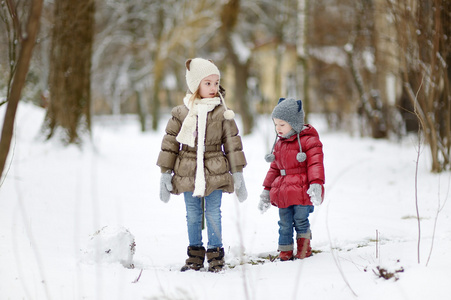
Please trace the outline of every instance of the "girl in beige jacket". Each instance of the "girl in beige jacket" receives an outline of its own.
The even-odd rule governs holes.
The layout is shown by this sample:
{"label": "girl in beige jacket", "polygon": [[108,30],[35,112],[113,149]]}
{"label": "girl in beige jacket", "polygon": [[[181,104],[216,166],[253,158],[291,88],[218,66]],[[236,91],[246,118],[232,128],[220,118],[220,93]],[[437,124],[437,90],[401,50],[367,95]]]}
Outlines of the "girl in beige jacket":
{"label": "girl in beige jacket", "polygon": [[[186,80],[189,90],[183,101],[185,103],[172,109],[172,117],[168,122],[157,163],[162,172],[160,184],[160,199],[164,202],[168,202],[171,194],[184,194],[187,216],[188,238],[189,236],[188,257],[181,271],[202,269],[206,254],[209,265],[209,271],[216,272],[221,271],[224,265],[224,251],[222,241],[221,212],[220,207],[223,192],[231,193],[235,191],[239,200],[243,201],[248,197],[242,172],[246,162],[241,140],[234,118],[234,111],[228,110],[223,98],[224,90],[219,86],[220,72],[212,61],[199,58],[186,60]],[[207,225],[208,239],[207,251],[203,246],[202,237],[203,199],[205,203],[205,216]]]}

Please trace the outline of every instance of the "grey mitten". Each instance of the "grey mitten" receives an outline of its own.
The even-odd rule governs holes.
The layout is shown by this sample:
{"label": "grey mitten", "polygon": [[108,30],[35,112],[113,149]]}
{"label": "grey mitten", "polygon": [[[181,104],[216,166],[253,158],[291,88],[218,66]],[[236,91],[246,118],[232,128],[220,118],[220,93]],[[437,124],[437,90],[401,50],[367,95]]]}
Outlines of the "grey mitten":
{"label": "grey mitten", "polygon": [[312,183],[307,191],[307,192],[313,205],[316,206],[317,206],[321,205],[322,201],[322,188],[320,184],[318,184],[314,183],[313,185]]}
{"label": "grey mitten", "polygon": [[169,201],[170,197],[170,190],[171,192],[173,188],[172,185],[172,175],[169,173],[163,173],[161,174],[160,183],[160,200],[166,203]]}
{"label": "grey mitten", "polygon": [[241,172],[236,172],[232,174],[234,181],[234,186],[235,192],[239,201],[242,202],[246,200],[248,195],[244,180],[243,173]]}
{"label": "grey mitten", "polygon": [[260,196],[260,201],[258,205],[258,209],[259,209],[261,213],[265,213],[270,207],[271,206],[270,199],[270,194],[269,190],[263,190],[263,191]]}

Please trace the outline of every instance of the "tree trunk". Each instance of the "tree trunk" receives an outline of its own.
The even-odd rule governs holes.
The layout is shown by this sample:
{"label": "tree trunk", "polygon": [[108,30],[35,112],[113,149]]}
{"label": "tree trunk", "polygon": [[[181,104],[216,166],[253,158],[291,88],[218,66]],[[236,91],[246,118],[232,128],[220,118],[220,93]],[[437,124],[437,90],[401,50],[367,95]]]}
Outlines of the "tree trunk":
{"label": "tree trunk", "polygon": [[430,148],[432,172],[439,172],[449,169],[451,165],[450,156],[451,125],[450,108],[451,96],[449,86],[449,62],[448,58],[451,48],[451,44],[446,37],[449,32],[450,22],[446,14],[442,15],[442,12],[449,12],[450,5],[449,1],[439,0],[429,0],[427,1],[418,1],[415,6],[408,6],[400,4],[392,4],[391,9],[395,20],[400,48],[401,73],[404,81],[404,88],[412,104],[415,114],[419,121],[421,130],[420,134],[424,134],[425,139]]}
{"label": "tree trunk", "polygon": [[300,78],[296,80],[301,83],[301,88],[303,105],[305,113],[305,123],[308,123],[308,114],[310,111],[310,102],[308,90],[309,83],[308,56],[308,47],[307,49],[308,41],[308,27],[309,25],[308,18],[309,0],[298,0],[298,12],[297,16],[298,24],[298,34],[296,44],[297,54],[298,60],[300,67]]}
{"label": "tree trunk", "polygon": [[252,131],[253,123],[254,121],[253,116],[250,111],[249,105],[247,99],[248,89],[247,85],[248,73],[248,64],[244,64],[234,63],[235,77],[235,89],[234,93],[235,97],[234,101],[242,117],[243,127],[243,135],[250,134]]}
{"label": "tree trunk", "polygon": [[55,22],[53,27],[50,60],[50,69],[49,80],[50,100],[45,119],[44,130],[48,131],[46,135],[49,139],[54,136],[58,128],[62,128],[62,136],[58,137],[67,143],[80,143],[80,135],[79,130],[83,129],[89,132],[91,128],[91,116],[90,112],[91,92],[90,80],[91,62],[94,28],[94,0],[79,0],[77,1],[54,1],[54,16]]}
{"label": "tree trunk", "polygon": [[21,92],[24,85],[36,39],[39,28],[41,15],[43,4],[43,0],[32,1],[25,34],[20,38],[21,47],[10,91],[8,93],[7,106],[1,134],[0,145],[0,179],[2,176],[9,151],[14,130],[14,122],[19,100],[20,100]]}
{"label": "tree trunk", "polygon": [[147,114],[145,108],[146,107],[142,96],[142,91],[138,90],[135,89],[135,92],[137,104],[137,111],[139,119],[140,126],[141,128],[141,132],[145,132],[146,130],[146,116]]}
{"label": "tree trunk", "polygon": [[[366,89],[364,79],[360,71],[354,60],[357,51],[358,36],[365,26],[362,23],[365,18],[365,2],[363,2],[358,4],[356,14],[356,24],[354,29],[349,38],[349,44],[346,48],[349,66],[353,80],[356,86],[359,96],[360,113],[370,126],[371,130],[371,136],[374,138],[386,138],[388,135],[387,128],[387,121],[388,117],[385,108],[386,106],[380,98],[380,93],[377,86],[377,81],[374,82],[370,80],[366,85],[370,87]],[[374,48],[374,39],[370,43],[371,47]],[[372,28],[369,28],[371,33]]]}
{"label": "tree trunk", "polygon": [[234,67],[235,77],[234,104],[236,104],[238,113],[240,113],[243,121],[243,135],[250,134],[252,131],[254,120],[253,116],[250,111],[249,104],[247,100],[247,95],[248,91],[247,82],[249,71],[249,61],[241,61],[232,44],[231,35],[236,25],[240,8],[240,0],[231,0],[226,3],[221,11],[221,20],[222,24],[220,30],[221,37],[227,52],[227,57],[231,62]]}
{"label": "tree trunk", "polygon": [[165,62],[164,60],[161,60],[157,57],[154,62],[154,67],[153,71],[154,75],[153,82],[153,93],[151,109],[152,121],[152,129],[157,131],[160,115],[160,100],[159,96],[160,92],[160,85],[163,79]]}

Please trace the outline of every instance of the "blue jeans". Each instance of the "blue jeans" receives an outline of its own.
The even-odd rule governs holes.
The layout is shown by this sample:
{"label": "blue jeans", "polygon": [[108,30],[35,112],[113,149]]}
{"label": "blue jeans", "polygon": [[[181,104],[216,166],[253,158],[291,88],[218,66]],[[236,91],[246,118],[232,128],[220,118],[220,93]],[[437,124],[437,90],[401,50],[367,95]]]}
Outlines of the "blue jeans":
{"label": "blue jeans", "polygon": [[288,251],[293,250],[293,230],[294,228],[297,234],[296,238],[306,238],[311,239],[310,224],[308,218],[310,213],[314,212],[314,206],[310,205],[305,206],[301,205],[295,205],[285,208],[279,208],[279,244],[278,251]]}
{"label": "blue jeans", "polygon": [[[209,195],[204,197],[205,199],[205,215],[207,227],[208,239],[208,243],[207,248],[209,249],[223,246],[222,241],[221,211],[222,190],[215,190]],[[193,192],[184,192],[184,196],[187,214],[186,216],[187,220],[189,242],[189,246],[195,246],[199,247],[203,245],[202,240],[202,214],[201,197],[193,197]]]}

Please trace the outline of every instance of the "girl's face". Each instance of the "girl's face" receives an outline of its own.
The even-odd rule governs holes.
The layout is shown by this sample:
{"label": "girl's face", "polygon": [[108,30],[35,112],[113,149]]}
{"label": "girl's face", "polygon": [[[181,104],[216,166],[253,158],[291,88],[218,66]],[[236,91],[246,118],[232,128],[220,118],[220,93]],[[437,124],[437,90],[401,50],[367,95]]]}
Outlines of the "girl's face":
{"label": "girl's face", "polygon": [[273,118],[273,119],[275,126],[276,131],[279,136],[283,136],[287,134],[292,130],[292,126],[290,124],[283,120],[275,118]]}
{"label": "girl's face", "polygon": [[216,96],[218,92],[219,86],[219,76],[215,74],[212,74],[202,79],[199,85],[199,89],[198,91],[201,98],[212,98]]}

